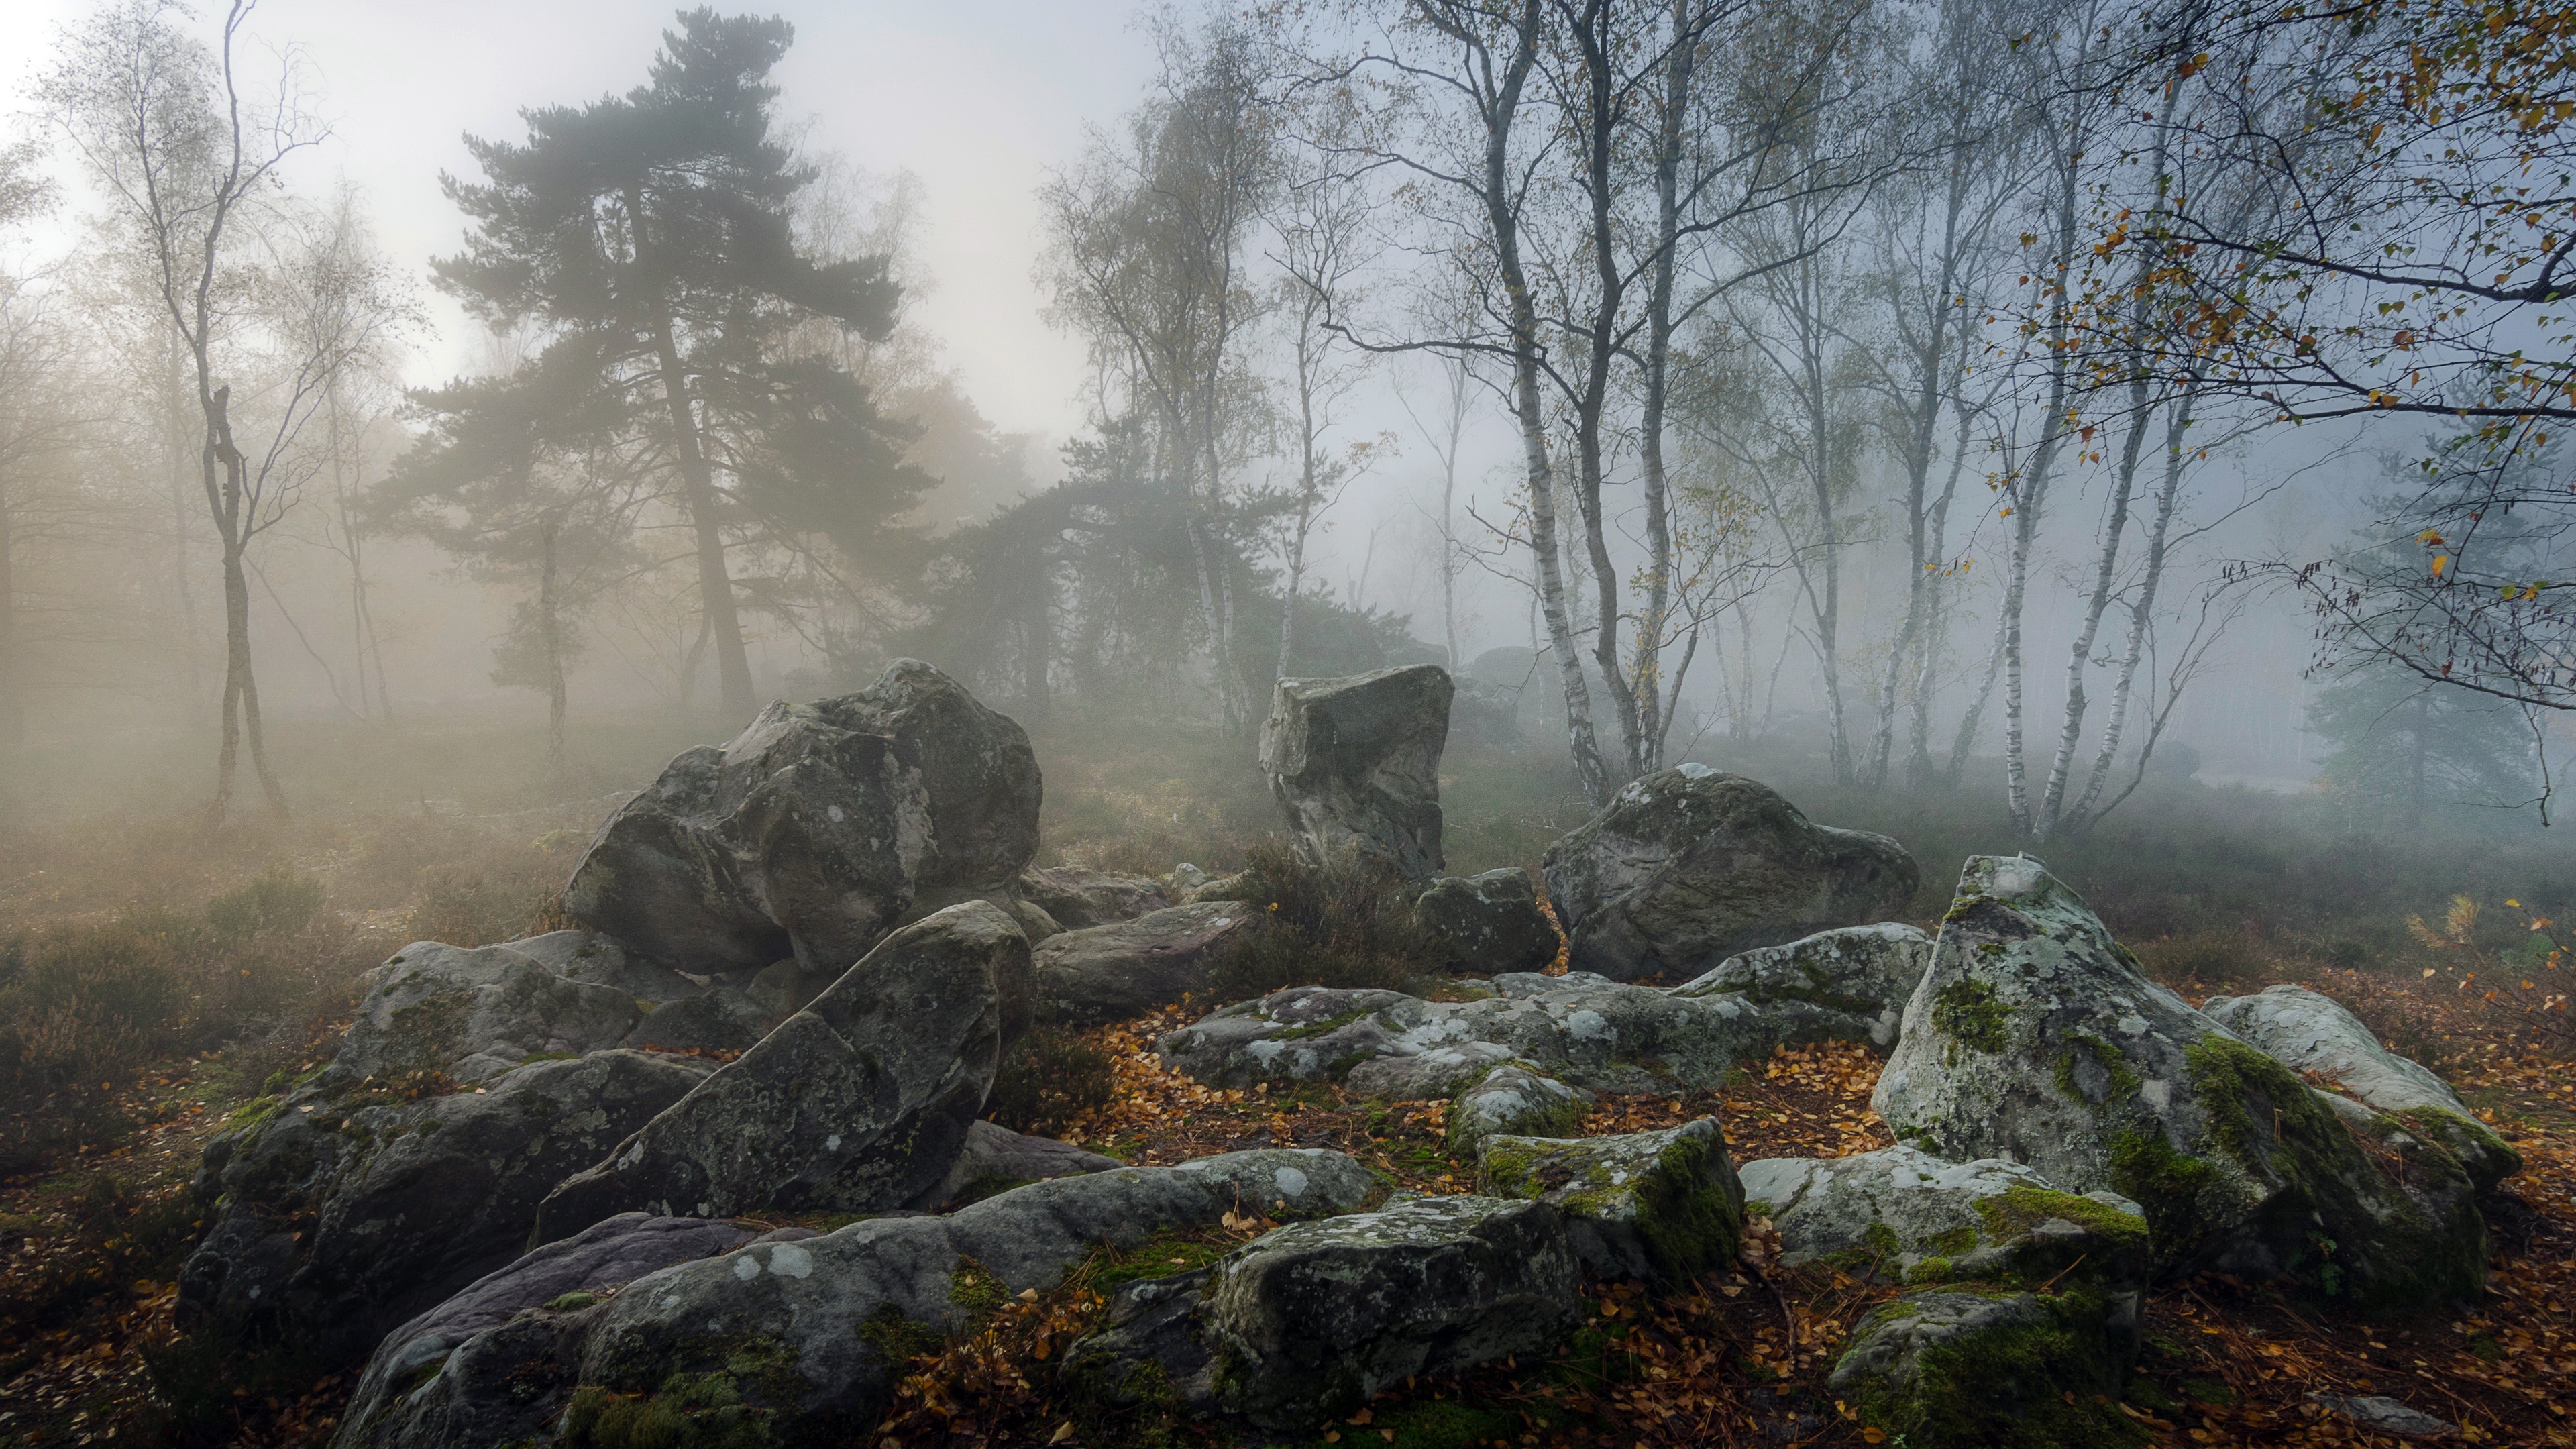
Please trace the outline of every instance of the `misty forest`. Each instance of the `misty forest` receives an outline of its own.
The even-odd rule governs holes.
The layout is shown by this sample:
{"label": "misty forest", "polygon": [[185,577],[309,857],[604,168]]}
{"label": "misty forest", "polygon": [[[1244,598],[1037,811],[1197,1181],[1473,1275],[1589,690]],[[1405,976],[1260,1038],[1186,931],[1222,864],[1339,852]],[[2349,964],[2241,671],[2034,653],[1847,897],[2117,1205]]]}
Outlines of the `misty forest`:
{"label": "misty forest", "polygon": [[0,45],[14,78],[0,130],[0,1446],[1421,1446],[2576,1444],[2576,1039],[2567,1012],[2576,901],[2576,464],[2576,6],[2536,0],[1194,0],[1124,6],[524,7],[52,0]]}

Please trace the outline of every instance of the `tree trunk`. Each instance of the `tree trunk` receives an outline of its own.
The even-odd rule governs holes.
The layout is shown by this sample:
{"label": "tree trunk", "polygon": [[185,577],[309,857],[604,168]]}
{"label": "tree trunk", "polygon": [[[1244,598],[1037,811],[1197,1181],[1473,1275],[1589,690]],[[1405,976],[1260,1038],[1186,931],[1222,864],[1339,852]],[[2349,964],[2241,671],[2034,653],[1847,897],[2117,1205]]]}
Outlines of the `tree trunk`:
{"label": "tree trunk", "polygon": [[1639,776],[1661,768],[1671,718],[1679,704],[1682,685],[1699,640],[1700,622],[1694,613],[1684,649],[1684,663],[1667,683],[1660,665],[1672,606],[1673,547],[1670,522],[1669,485],[1663,445],[1667,404],[1674,285],[1680,211],[1679,174],[1696,51],[1686,0],[1673,0],[1673,51],[1667,62],[1655,161],[1657,224],[1648,295],[1639,442],[1648,553],[1647,599],[1638,626],[1635,690],[1641,715],[1638,741],[1632,747],[1632,768]]}
{"label": "tree trunk", "polygon": [[246,735],[254,769],[273,814],[282,821],[288,818],[288,806],[265,754],[263,725],[253,672],[249,633],[249,598],[244,560],[254,522],[244,511],[248,492],[247,461],[233,442],[228,414],[229,388],[217,388],[204,395],[208,437],[202,454],[204,482],[220,541],[226,625],[226,674],[223,694],[217,789],[209,808],[209,824],[218,826],[227,814],[234,789],[241,746]]}
{"label": "tree trunk", "polygon": [[[2082,795],[2068,812],[2063,828],[2080,831],[2093,824],[2095,808],[2115,765],[2116,755],[2124,735],[2136,677],[2144,659],[2146,643],[2151,633],[2153,613],[2167,559],[2171,523],[2176,512],[2187,451],[2185,439],[2192,421],[2193,395],[2188,383],[2182,396],[2176,400],[2167,421],[2164,468],[2144,554],[2138,598],[2131,607],[2130,623],[2100,742]],[[2146,743],[2151,748],[2155,738],[2151,732]]]}
{"label": "tree trunk", "polygon": [[1575,643],[1562,566],[1552,464],[1548,455],[1547,422],[1539,385],[1540,346],[1536,308],[1521,254],[1517,211],[1512,202],[1513,160],[1510,143],[1520,97],[1538,54],[1540,11],[1536,0],[1522,0],[1513,24],[1515,49],[1490,96],[1484,97],[1484,145],[1479,192],[1505,293],[1513,376],[1511,397],[1522,444],[1532,520],[1531,544],[1541,612],[1562,686],[1570,754],[1587,800],[1597,808],[1608,803],[1616,787],[1601,756],[1592,721],[1589,692]]}
{"label": "tree trunk", "polygon": [[18,682],[14,571],[14,527],[6,481],[0,481],[0,744],[13,747],[24,741],[24,717]]}
{"label": "tree trunk", "polygon": [[538,601],[541,644],[549,706],[547,775],[560,783],[566,776],[565,731],[568,695],[564,659],[564,644],[558,587],[558,520],[548,517],[540,532],[541,558]]}
{"label": "tree trunk", "polygon": [[[747,717],[754,707],[752,679],[728,571],[717,505],[718,499],[677,347],[674,320],[660,298],[654,298],[653,326],[661,383],[672,424],[673,442],[683,481],[685,501],[693,527],[703,611],[718,659],[721,709],[730,717]],[[640,189],[629,187],[626,198],[638,261],[650,272],[652,251]]]}
{"label": "tree trunk", "polygon": [[2047,401],[2043,414],[2043,430],[2028,472],[2007,493],[2016,506],[2001,624],[2002,658],[2005,688],[2007,806],[2014,829],[2027,836],[2034,828],[2023,750],[2024,731],[2022,625],[2031,555],[2055,460],[2069,431],[2065,416],[2072,358],[2065,344],[2068,321],[2063,288],[2072,266],[2076,241],[2079,138],[2070,134],[2065,151],[2059,152],[2060,183],[2055,203],[2055,289],[2042,291],[2042,297],[2057,297],[2047,335]]}

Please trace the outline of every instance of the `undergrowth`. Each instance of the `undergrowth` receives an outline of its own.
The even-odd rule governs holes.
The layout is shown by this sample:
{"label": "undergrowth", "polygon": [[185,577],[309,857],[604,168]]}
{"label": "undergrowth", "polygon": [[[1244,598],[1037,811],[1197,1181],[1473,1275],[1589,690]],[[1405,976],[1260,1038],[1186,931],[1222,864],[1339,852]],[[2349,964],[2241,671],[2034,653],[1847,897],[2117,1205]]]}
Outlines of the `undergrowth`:
{"label": "undergrowth", "polygon": [[1209,990],[1212,1001],[1242,1001],[1296,985],[1391,990],[1421,995],[1434,988],[1440,979],[1426,964],[1444,958],[1442,943],[1414,923],[1411,900],[1418,890],[1391,867],[1374,861],[1328,872],[1311,864],[1283,840],[1273,836],[1247,849],[1245,873],[1225,894],[1263,909],[1268,923],[1229,942],[1209,968]]}

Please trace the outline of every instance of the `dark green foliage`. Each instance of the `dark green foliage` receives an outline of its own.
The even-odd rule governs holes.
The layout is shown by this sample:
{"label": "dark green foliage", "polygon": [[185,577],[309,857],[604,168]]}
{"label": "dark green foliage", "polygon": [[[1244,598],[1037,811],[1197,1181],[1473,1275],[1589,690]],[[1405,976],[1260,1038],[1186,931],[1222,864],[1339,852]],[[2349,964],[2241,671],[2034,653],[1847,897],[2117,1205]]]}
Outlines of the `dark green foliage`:
{"label": "dark green foliage", "polygon": [[1033,1027],[1004,1054],[984,1106],[987,1118],[1016,1132],[1042,1136],[1059,1136],[1085,1114],[1107,1106],[1115,1091],[1109,1056],[1078,1036],[1047,1026]]}
{"label": "dark green foliage", "polygon": [[1228,944],[1210,968],[1211,999],[1236,1002],[1294,986],[1382,989],[1423,995],[1436,985],[1443,948],[1413,922],[1413,884],[1383,863],[1367,862],[1347,870],[1326,872],[1311,865],[1283,840],[1272,838],[1247,849],[1245,878],[1228,894],[1264,908],[1269,925]]}

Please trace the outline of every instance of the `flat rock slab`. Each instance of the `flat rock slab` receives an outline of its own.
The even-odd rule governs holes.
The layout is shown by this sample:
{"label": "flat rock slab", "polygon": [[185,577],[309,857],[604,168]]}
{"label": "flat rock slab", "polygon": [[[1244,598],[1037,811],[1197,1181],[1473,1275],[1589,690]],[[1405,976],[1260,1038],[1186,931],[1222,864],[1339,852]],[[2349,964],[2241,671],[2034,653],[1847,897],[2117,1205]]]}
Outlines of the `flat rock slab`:
{"label": "flat rock slab", "polygon": [[350,1414],[339,1449],[488,1449],[556,1421],[585,1389],[661,1402],[676,1374],[717,1375],[738,1398],[746,1431],[788,1441],[864,1434],[886,1407],[913,1350],[972,1323],[975,1313],[1023,1290],[1045,1290],[1101,1245],[1132,1249],[1159,1233],[1204,1228],[1258,1203],[1275,1218],[1348,1212],[1383,1191],[1369,1170],[1344,1155],[1315,1149],[1233,1153],[1165,1168],[1128,1167],[1021,1187],[945,1216],[877,1217],[801,1241],[757,1243],[650,1272],[601,1302],[529,1311],[470,1334],[429,1367],[427,1358],[366,1417]]}
{"label": "flat rock slab", "polygon": [[1478,1153],[1478,1190],[1490,1196],[1536,1200],[1563,1212],[1576,1254],[1586,1269],[1602,1275],[1684,1282],[1735,1259],[1740,1244],[1745,1196],[1716,1119],[1702,1118],[1673,1128],[1634,1134],[1566,1140],[1508,1135],[1486,1136]]}
{"label": "flat rock slab", "polygon": [[562,1238],[620,1211],[708,1217],[769,1210],[871,1212],[909,1206],[933,1192],[948,1174],[983,1103],[1005,1042],[1005,997],[1027,995],[1028,947],[1019,927],[997,907],[972,900],[896,932],[801,1011],[659,1115],[598,1164],[563,1181],[539,1211],[536,1242]]}
{"label": "flat rock slab", "polygon": [[2383,1047],[2369,1028],[2333,999],[2305,987],[2283,984],[2246,997],[2209,997],[2201,1009],[2214,1021],[2293,1070],[2323,1076],[2380,1113],[2393,1115],[2440,1143],[2459,1159],[2480,1192],[2491,1192],[2504,1178],[2522,1170],[2520,1154],[2489,1128],[2430,1070]]}
{"label": "flat rock slab", "polygon": [[2059,1192],[2027,1166],[1994,1158],[1956,1163],[1902,1145],[1838,1158],[1761,1159],[1739,1168],[1748,1209],[1772,1217],[1782,1240],[1784,1261],[1793,1265],[1822,1258],[1847,1271],[1897,1282],[1934,1283],[1957,1280],[2023,1278],[2041,1282],[2079,1256],[2112,1287],[2125,1291],[2144,1286],[2149,1235],[2142,1208],[2103,1189],[2085,1198]]}
{"label": "flat rock slab", "polygon": [[1742,951],[1794,940],[1821,930],[1882,920],[1904,908],[1919,882],[1916,862],[1898,843],[1881,835],[1816,826],[1775,790],[1750,779],[1689,763],[1634,780],[1588,822],[1547,848],[1543,867],[1548,893],[1569,936],[1570,966],[1625,982],[1655,975],[1686,982]]}
{"label": "flat rock slab", "polygon": [[1085,1028],[1137,1016],[1207,990],[1207,973],[1218,954],[1249,931],[1262,928],[1261,911],[1246,902],[1210,901],[1157,910],[1131,920],[1063,932],[1038,944],[1032,957],[1042,1009],[1056,1023]]}
{"label": "flat rock slab", "polygon": [[1418,665],[1346,677],[1278,680],[1260,743],[1260,762],[1300,852],[1318,869],[1342,871],[1372,860],[1411,878],[1435,877],[1443,867],[1442,818],[1438,800],[1438,766],[1446,741],[1453,684],[1438,666]]}
{"label": "flat rock slab", "polygon": [[667,967],[647,959],[624,944],[599,933],[580,929],[567,929],[504,943],[506,948],[527,956],[569,980],[615,989],[642,1002],[666,1002],[696,995],[706,989]]}
{"label": "flat rock slab", "polygon": [[580,921],[619,939],[647,943],[667,963],[691,972],[756,972],[791,952],[808,971],[835,977],[901,923],[970,897],[1005,897],[1037,851],[1040,775],[1024,731],[926,663],[898,659],[864,692],[807,705],[773,703],[727,745],[691,748],[603,825],[576,866],[565,893],[565,910]]}
{"label": "flat rock slab", "polygon": [[[2205,1267],[2255,1276],[2285,1276],[2314,1294],[2380,1309],[2420,1307],[2475,1295],[2484,1281],[2484,1235],[2467,1175],[2456,1160],[2387,1117],[2359,1136],[2301,1079],[2145,977],[2080,898],[2033,859],[1972,857],[1872,1104],[1899,1138],[1956,1161],[2001,1157],[2027,1164],[2055,1186],[2078,1193],[2106,1188],[2144,1207],[2160,1272]],[[2405,1167],[2382,1170],[2360,1139],[2372,1136]]]}
{"label": "flat rock slab", "polygon": [[1019,896],[1045,910],[1064,930],[1079,930],[1134,918],[1177,904],[1167,897],[1162,883],[1150,877],[1114,874],[1067,866],[1024,870],[1014,883]]}
{"label": "flat rock slab", "polygon": [[180,1309],[187,1322],[238,1332],[287,1330],[312,1342],[332,1363],[353,1361],[369,1352],[385,1331],[515,1257],[523,1249],[540,1201],[560,1178],[592,1160],[706,1079],[708,1064],[626,1051],[604,1051],[583,1058],[529,1063],[495,1078],[481,1091],[411,1101],[387,1092],[309,1092],[265,1108],[265,1115],[209,1144],[196,1192],[213,1203],[210,1227],[179,1275]]}
{"label": "flat rock slab", "polygon": [[1103,1331],[1074,1346],[1062,1372],[1109,1402],[1133,1401],[1158,1382],[1194,1412],[1233,1414],[1271,1430],[1306,1431],[1363,1406],[1374,1393],[1409,1376],[1447,1371],[1548,1348],[1580,1320],[1576,1257],[1559,1213],[1544,1204],[1477,1197],[1439,1197],[1397,1201],[1377,1211],[1288,1225],[1232,1252],[1199,1274],[1123,1290]]}
{"label": "flat rock slab", "polygon": [[1501,1064],[1517,1061],[1573,1085],[1615,1094],[1715,1089],[1735,1061],[1768,1054],[1777,1020],[1730,998],[1691,1000],[1586,974],[1513,973],[1481,983],[1491,996],[1463,1002],[1430,1002],[1397,992],[1294,988],[1228,1008],[1157,1040],[1162,1060],[1206,1083],[1235,1086],[1261,1081],[1337,1080],[1364,1095],[1401,1101],[1451,1098]]}
{"label": "flat rock slab", "polygon": [[1903,1013],[1931,958],[1933,941],[1920,930],[1902,923],[1884,923],[1822,931],[1790,942],[1739,953],[1672,991],[1679,998],[1732,997],[1766,1015],[1812,1017],[1785,1025],[1780,1044],[1824,1039],[1860,1041],[1884,1051],[1892,1049],[1901,1029]]}
{"label": "flat rock slab", "polygon": [[2341,1417],[2372,1432],[2413,1439],[2439,1439],[2455,1433],[2457,1428],[2454,1424],[2417,1410],[2387,1396],[2351,1396],[2313,1391],[2308,1397]]}

